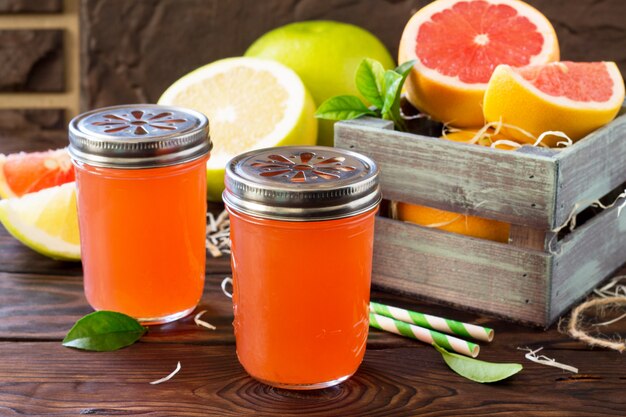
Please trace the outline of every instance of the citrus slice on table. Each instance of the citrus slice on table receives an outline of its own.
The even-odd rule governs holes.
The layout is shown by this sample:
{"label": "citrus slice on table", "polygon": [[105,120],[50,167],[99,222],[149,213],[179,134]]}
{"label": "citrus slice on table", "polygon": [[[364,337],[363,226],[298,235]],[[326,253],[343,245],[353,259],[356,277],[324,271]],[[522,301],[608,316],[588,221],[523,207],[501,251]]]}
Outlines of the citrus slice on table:
{"label": "citrus slice on table", "polygon": [[559,60],[559,46],[553,27],[544,15],[526,3],[516,0],[437,0],[416,12],[405,26],[399,48],[399,63],[415,59],[416,63],[405,84],[408,99],[414,106],[430,115],[433,119],[460,127],[477,127],[483,125],[482,101],[484,93],[491,75],[498,64],[508,64],[515,67],[552,62]]}
{"label": "citrus slice on table", "polygon": [[233,157],[248,150],[287,145],[312,145],[316,142],[317,122],[314,116],[315,106],[312,98],[296,73],[278,62],[263,59],[242,57],[220,60],[199,68],[177,81],[165,91],[159,100],[159,104],[184,106],[204,113],[209,119],[210,133],[214,146],[207,166],[208,198],[213,201],[221,201],[221,194],[224,188],[224,176],[226,163]]}
{"label": "citrus slice on table", "polygon": [[[487,121],[499,121],[523,129],[536,137],[547,131],[557,131],[565,133],[569,138],[575,141],[611,121],[618,113],[624,101],[625,92],[623,79],[615,63],[609,62],[578,63],[572,62],[558,62],[544,65],[515,68],[505,65],[497,67],[489,82],[484,99],[484,114]],[[529,143],[533,139],[510,128],[507,134]],[[544,142],[551,147],[564,138],[549,135]]]}
{"label": "citrus slice on table", "polygon": [[5,198],[20,196],[47,188],[74,181],[74,169],[66,148],[62,149],[28,153],[22,152],[8,155],[0,154],[0,197]]}
{"label": "citrus slice on table", "polygon": [[61,260],[80,260],[80,249],[76,199],[75,183],[72,182],[15,198],[0,200],[0,221],[9,232],[17,239],[30,248],[48,257]]}

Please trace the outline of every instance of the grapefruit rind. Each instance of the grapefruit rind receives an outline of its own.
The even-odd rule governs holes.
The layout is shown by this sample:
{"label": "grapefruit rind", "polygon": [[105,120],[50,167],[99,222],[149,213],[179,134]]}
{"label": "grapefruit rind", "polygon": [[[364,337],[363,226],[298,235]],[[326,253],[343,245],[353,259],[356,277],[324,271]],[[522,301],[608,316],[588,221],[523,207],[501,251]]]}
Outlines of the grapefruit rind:
{"label": "grapefruit rind", "polygon": [[[501,121],[507,124],[516,126],[538,137],[543,133],[549,131],[559,131],[565,133],[571,140],[576,141],[613,120],[619,111],[624,100],[624,83],[617,65],[612,62],[604,62],[614,85],[613,93],[610,99],[604,102],[588,101],[577,101],[564,97],[558,97],[545,93],[528,81],[513,68],[507,65],[499,65],[494,72],[485,93],[483,105],[484,115],[487,122]],[[532,139],[512,129],[502,128],[506,134],[521,142],[531,143]],[[549,136],[543,141],[549,146],[556,146],[556,142],[563,139]]]}
{"label": "grapefruit rind", "polygon": [[[399,64],[415,58],[416,62],[406,81],[407,98],[414,106],[430,115],[434,119],[460,127],[480,127],[484,121],[481,107],[484,93],[488,83],[478,83],[470,84],[460,81],[458,76],[449,76],[427,67],[423,64],[415,52],[418,29],[421,25],[430,20],[434,14],[450,8],[462,0],[438,0],[424,7],[414,14],[407,24],[403,32],[399,48]],[[514,8],[518,14],[527,18],[535,25],[544,38],[542,51],[531,58],[529,65],[540,64],[559,60],[559,48],[557,38],[554,29],[546,17],[533,7],[521,1],[515,0],[484,0],[491,4],[505,4]]]}
{"label": "grapefruit rind", "polygon": [[[80,245],[70,243],[57,236],[53,236],[40,229],[35,223],[50,201],[60,193],[65,193],[70,201],[75,201],[75,196],[71,195],[75,192],[75,183],[67,183],[60,186],[45,189],[35,193],[25,195],[19,198],[11,198],[0,201],[0,221],[11,235],[28,247],[41,254],[57,260],[77,261],[81,259]],[[68,206],[68,210],[77,210],[75,205]],[[76,216],[66,216],[75,221]],[[77,223],[71,227],[78,227]]]}

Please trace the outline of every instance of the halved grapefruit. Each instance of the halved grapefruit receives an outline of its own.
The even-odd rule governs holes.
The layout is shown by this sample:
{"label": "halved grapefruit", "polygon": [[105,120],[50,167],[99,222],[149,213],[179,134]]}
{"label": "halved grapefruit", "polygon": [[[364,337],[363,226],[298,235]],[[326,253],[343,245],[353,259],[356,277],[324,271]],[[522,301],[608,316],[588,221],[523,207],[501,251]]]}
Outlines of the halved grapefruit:
{"label": "halved grapefruit", "polygon": [[[544,65],[515,68],[505,65],[497,67],[492,76],[484,97],[484,115],[487,121],[501,121],[525,130],[536,137],[547,131],[561,131],[574,141],[579,139],[612,120],[621,108],[625,95],[624,81],[616,64],[612,62],[594,62],[590,63],[558,62]],[[527,143],[530,139],[516,131],[504,129],[507,134]],[[562,138],[555,136],[549,136],[543,142],[553,147]]]}
{"label": "halved grapefruit", "polygon": [[437,0],[415,13],[405,27],[399,47],[399,64],[415,58],[416,63],[405,85],[408,99],[414,106],[430,115],[433,119],[460,127],[478,127],[483,125],[482,101],[484,93],[491,75],[498,64],[506,64],[517,67],[559,61],[559,46],[553,27],[544,15],[524,2],[516,0]]}
{"label": "halved grapefruit", "polygon": [[0,197],[5,198],[18,197],[23,195],[70,182],[75,181],[74,169],[66,148],[62,149],[28,153],[22,152],[8,155],[0,154]]}

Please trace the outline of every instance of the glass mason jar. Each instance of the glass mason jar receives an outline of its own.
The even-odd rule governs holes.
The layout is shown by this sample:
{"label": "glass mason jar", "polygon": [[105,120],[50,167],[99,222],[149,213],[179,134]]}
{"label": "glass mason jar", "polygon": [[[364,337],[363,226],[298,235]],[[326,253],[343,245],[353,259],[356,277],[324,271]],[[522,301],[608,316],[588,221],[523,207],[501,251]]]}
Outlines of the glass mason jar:
{"label": "glass mason jar", "polygon": [[373,160],[354,152],[325,147],[280,147],[249,152],[234,158],[226,167],[226,187],[223,198],[230,215],[232,255],[234,326],[239,361],[252,377],[269,385],[290,389],[316,389],[335,385],[349,378],[358,368],[364,355],[367,337],[374,226],[374,219],[381,197],[378,181],[379,171]]}
{"label": "glass mason jar", "polygon": [[77,200],[85,296],[95,310],[111,310],[127,314],[146,324],[157,324],[176,320],[192,312],[201,298],[205,279],[206,187],[206,165],[211,147],[207,117],[197,112],[180,108],[146,104],[108,107],[82,114],[73,119],[69,124],[70,154],[76,169]]}

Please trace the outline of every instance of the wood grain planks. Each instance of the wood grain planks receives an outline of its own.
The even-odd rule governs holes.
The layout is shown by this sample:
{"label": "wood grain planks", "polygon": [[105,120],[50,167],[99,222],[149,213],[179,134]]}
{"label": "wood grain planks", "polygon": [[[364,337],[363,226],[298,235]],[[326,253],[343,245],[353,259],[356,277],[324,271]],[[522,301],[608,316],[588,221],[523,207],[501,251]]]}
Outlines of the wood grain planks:
{"label": "wood grain planks", "polygon": [[506,316],[519,320],[541,324],[546,320],[547,296],[549,285],[548,276],[551,257],[543,252],[522,249],[512,246],[439,231],[385,218],[376,218],[373,284],[386,289],[408,292],[423,297]]}
{"label": "wood grain planks", "polygon": [[507,222],[547,229],[553,224],[554,206],[554,196],[556,192],[556,165],[552,157],[521,152],[510,152],[443,140],[436,138],[382,129],[371,121],[358,119],[354,121],[336,123],[335,128],[335,145],[366,154],[378,162],[381,168],[381,183],[385,199],[420,204],[466,214],[474,214]]}
{"label": "wood grain planks", "polygon": [[[558,356],[560,360],[582,366],[583,374],[574,377],[557,369],[524,362],[526,370],[508,381],[498,384],[477,384],[453,374],[445,365],[436,351],[427,345],[416,344],[409,348],[368,350],[362,365],[354,377],[340,386],[311,392],[294,392],[267,387],[249,378],[237,361],[234,346],[208,346],[181,344],[159,345],[140,343],[116,352],[102,353],[81,352],[61,347],[56,341],[35,343],[0,343],[0,410],[6,415],[38,416],[65,415],[204,416],[208,415],[235,416],[243,415],[322,416],[334,415],[375,416],[451,415],[462,416],[495,414],[505,416],[525,415],[542,416],[566,415],[570,416],[621,415],[626,405],[623,360],[619,354],[596,355],[603,358],[589,363],[586,351],[546,352]],[[494,354],[483,354],[487,360],[521,361],[523,353],[511,348]],[[173,379],[159,386],[148,382],[169,374],[179,360],[183,368]]]}
{"label": "wood grain planks", "polygon": [[556,205],[555,227],[564,224],[573,211],[580,212],[592,203],[626,182],[626,108],[623,108],[620,117],[581,140],[571,147],[562,151],[555,157],[558,164],[558,187]]}
{"label": "wood grain planks", "polygon": [[551,295],[550,321],[554,320],[573,303],[584,296],[621,266],[626,259],[626,209],[618,216],[619,207],[615,206],[599,214],[589,222],[576,229],[559,244],[554,260]]}
{"label": "wood grain planks", "polygon": [[[218,287],[223,274],[209,275],[200,308],[208,310],[203,319],[218,326],[216,332],[194,326],[191,316],[181,321],[151,328],[139,343],[119,351],[104,353],[84,352],[62,347],[59,341],[77,317],[90,310],[85,301],[79,275],[64,276],[59,268],[53,275],[10,272],[0,274],[0,415],[44,416],[107,415],[161,416],[320,415],[412,416],[417,415],[474,415],[593,416],[622,415],[626,402],[622,394],[626,388],[625,357],[615,352],[586,349],[584,345],[552,330],[543,332],[483,316],[417,301],[413,298],[374,291],[371,298],[383,303],[492,327],[496,330],[496,341],[482,347],[481,360],[520,362],[526,367],[522,373],[503,383],[487,385],[473,383],[452,373],[431,347],[412,340],[376,330],[371,330],[364,362],[354,377],[340,386],[312,392],[294,392],[267,387],[249,378],[237,361],[232,330],[232,306]],[[516,347],[543,347],[546,355],[581,368],[581,374],[574,375],[528,362]],[[147,382],[163,377],[173,370],[179,360],[183,368],[171,381],[155,386]]]}

